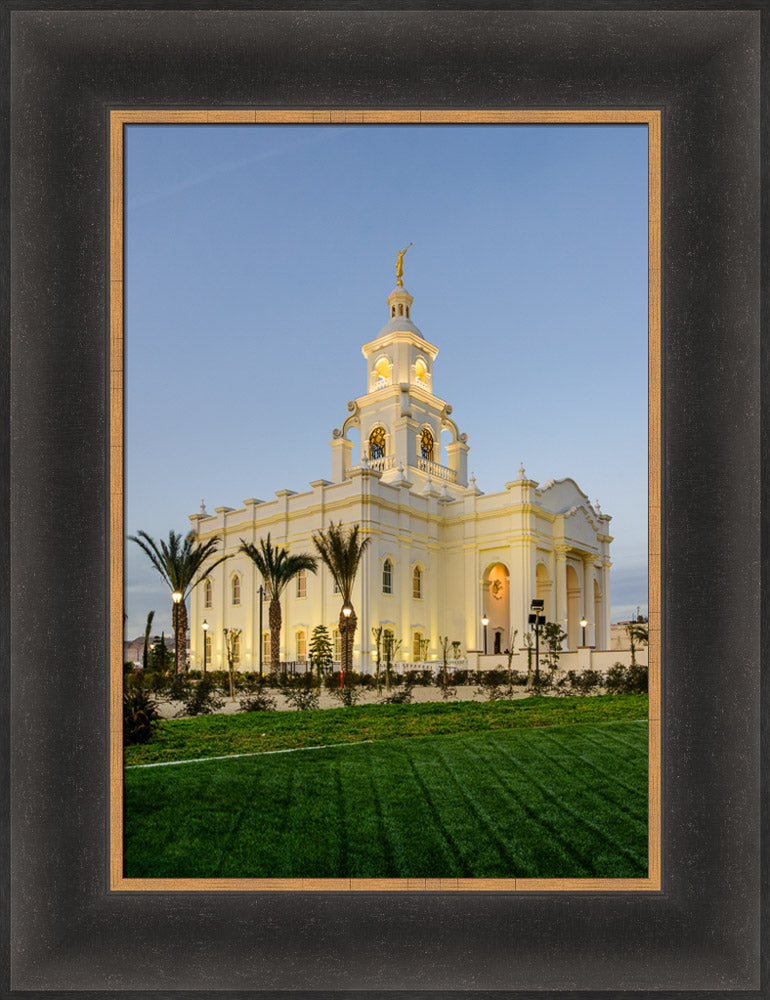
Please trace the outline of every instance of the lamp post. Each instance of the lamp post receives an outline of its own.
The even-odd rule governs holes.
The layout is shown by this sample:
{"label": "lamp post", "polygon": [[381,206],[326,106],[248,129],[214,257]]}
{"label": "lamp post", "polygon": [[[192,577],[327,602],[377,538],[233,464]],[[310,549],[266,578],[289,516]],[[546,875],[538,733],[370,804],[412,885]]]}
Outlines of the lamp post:
{"label": "lamp post", "polygon": [[539,638],[541,626],[545,625],[545,615],[541,613],[544,609],[544,599],[532,599],[530,605],[531,612],[528,617],[528,624],[534,625],[535,637],[535,683],[538,688],[540,683],[539,666]]}
{"label": "lamp post", "polygon": [[582,629],[582,646],[585,647],[586,643],[586,637],[585,635],[588,622],[585,616],[580,620],[580,625]]}
{"label": "lamp post", "polygon": [[484,631],[484,655],[487,655],[487,627],[489,623],[489,620],[486,614],[481,619]]}
{"label": "lamp post", "polygon": [[182,599],[182,593],[178,590],[172,591],[173,611],[173,620],[175,636],[175,676],[178,676],[179,670],[179,605]]}
{"label": "lamp post", "polygon": [[259,672],[260,686],[263,679],[263,616],[264,588],[262,584],[258,589],[259,597]]}
{"label": "lamp post", "polygon": [[207,666],[207,634],[209,626],[205,618],[202,623],[203,637],[203,677],[206,678]]}
{"label": "lamp post", "polygon": [[340,683],[340,687],[343,687],[345,680],[347,662],[349,645],[349,620],[352,614],[353,610],[352,606],[348,600],[343,604],[342,613],[345,619],[345,632],[343,638],[343,660],[341,670]]}

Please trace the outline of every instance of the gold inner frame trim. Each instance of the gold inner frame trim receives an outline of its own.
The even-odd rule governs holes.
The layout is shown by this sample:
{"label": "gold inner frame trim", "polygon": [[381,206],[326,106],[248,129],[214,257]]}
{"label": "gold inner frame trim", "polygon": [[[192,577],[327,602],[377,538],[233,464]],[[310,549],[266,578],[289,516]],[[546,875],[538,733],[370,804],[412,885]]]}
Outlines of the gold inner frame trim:
{"label": "gold inner frame trim", "polygon": [[[110,144],[110,231],[109,235],[110,329],[110,642],[110,841],[109,888],[113,891],[285,891],[596,892],[653,892],[661,890],[661,302],[661,140],[662,114],[660,110],[365,110],[156,110],[111,110],[109,116]],[[123,367],[124,125],[157,124],[322,124],[326,123],[361,124],[643,124],[648,128],[648,466],[649,672],[648,877],[637,879],[457,879],[128,879],[123,877],[123,763],[122,724],[123,592],[124,396]]]}

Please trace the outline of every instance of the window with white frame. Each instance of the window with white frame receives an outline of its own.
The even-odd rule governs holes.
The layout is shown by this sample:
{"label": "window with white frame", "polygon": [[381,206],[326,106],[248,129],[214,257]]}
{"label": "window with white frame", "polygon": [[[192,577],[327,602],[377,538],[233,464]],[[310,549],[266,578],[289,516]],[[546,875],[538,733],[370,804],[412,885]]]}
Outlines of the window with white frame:
{"label": "window with white frame", "polygon": [[420,567],[416,566],[413,573],[413,598],[418,599],[422,599],[422,572]]}
{"label": "window with white frame", "polygon": [[240,665],[240,635],[238,634],[232,636],[232,654],[234,667]]}
{"label": "window with white frame", "polygon": [[211,579],[206,579],[204,583],[204,608],[210,608],[213,606],[213,585]]}
{"label": "window with white frame", "polygon": [[334,658],[337,662],[341,660],[341,634],[338,627],[334,627],[332,631]]}
{"label": "window with white frame", "polygon": [[262,634],[262,652],[263,662],[269,662],[271,657],[271,649],[270,634],[268,630]]}
{"label": "window with white frame", "polygon": [[421,654],[422,633],[415,631],[413,637],[413,660],[418,661],[422,659]]}
{"label": "window with white frame", "polygon": [[305,598],[307,595],[307,579],[306,572],[303,568],[297,575],[297,587],[296,596],[299,598]]}
{"label": "window with white frame", "polygon": [[239,606],[241,602],[241,583],[240,576],[236,574],[232,577],[231,586],[231,602],[233,606]]}
{"label": "window with white frame", "polygon": [[208,666],[212,664],[212,637],[208,630],[205,634],[205,654]]}
{"label": "window with white frame", "polygon": [[305,661],[307,649],[306,640],[306,633],[303,629],[296,632],[295,640],[296,642],[296,660],[300,662]]}
{"label": "window with white frame", "polygon": [[393,568],[390,559],[386,559],[383,565],[382,578],[382,592],[385,594],[392,594],[393,590]]}

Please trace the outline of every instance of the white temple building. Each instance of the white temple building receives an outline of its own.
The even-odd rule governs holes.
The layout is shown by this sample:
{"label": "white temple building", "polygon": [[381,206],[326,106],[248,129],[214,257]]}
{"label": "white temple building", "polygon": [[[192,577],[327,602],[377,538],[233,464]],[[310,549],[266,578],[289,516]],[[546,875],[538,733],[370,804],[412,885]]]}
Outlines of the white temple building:
{"label": "white temple building", "polygon": [[[332,522],[359,523],[370,542],[363,556],[352,599],[359,621],[354,642],[354,668],[372,670],[372,627],[383,626],[401,643],[397,660],[436,662],[440,635],[461,643],[461,655],[482,653],[486,634],[481,620],[487,616],[487,653],[504,652],[517,630],[516,649],[523,647],[532,598],[544,600],[546,620],[559,622],[567,633],[565,648],[573,651],[584,644],[580,618],[586,618],[585,647],[610,649],[610,517],[592,504],[571,477],[538,484],[521,467],[501,492],[484,494],[467,474],[469,443],[454,421],[452,406],[437,394],[435,366],[439,348],[428,342],[411,319],[413,298],[399,281],[387,298],[388,319],[376,336],[362,347],[366,368],[363,394],[347,404],[347,417],[331,438],[331,479],[314,479],[308,491],[277,490],[273,501],[247,499],[239,509],[223,506],[191,516],[192,528],[202,540],[218,534],[231,556],[192,592],[190,614],[191,667],[202,666],[203,620],[207,621],[208,664],[212,669],[225,665],[223,628],[241,628],[238,656],[241,670],[257,669],[261,643],[263,662],[269,664],[269,633],[266,604],[260,630],[260,579],[254,564],[238,551],[242,539],[256,544],[269,533],[274,544],[316,555],[311,536]],[[314,626],[325,624],[338,647],[339,598],[329,573],[320,563],[317,574],[305,573],[287,586],[282,599],[281,661],[304,661]],[[440,463],[441,434],[449,431],[445,465]],[[354,427],[360,434],[360,455],[348,435]]]}

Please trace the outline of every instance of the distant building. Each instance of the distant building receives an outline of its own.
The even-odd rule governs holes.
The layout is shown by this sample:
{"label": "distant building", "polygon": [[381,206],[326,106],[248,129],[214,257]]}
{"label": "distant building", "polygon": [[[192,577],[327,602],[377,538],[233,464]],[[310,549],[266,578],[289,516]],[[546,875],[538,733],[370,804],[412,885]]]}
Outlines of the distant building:
{"label": "distant building", "polygon": [[[516,645],[522,647],[532,597],[544,599],[546,619],[562,622],[570,650],[582,642],[581,617],[587,617],[586,644],[605,650],[610,647],[610,519],[569,477],[541,484],[529,478],[522,466],[501,492],[484,495],[468,472],[469,443],[454,421],[452,406],[435,393],[434,365],[439,349],[427,341],[410,317],[413,298],[399,282],[387,298],[388,322],[361,350],[366,361],[365,392],[347,404],[347,419],[332,435],[331,480],[316,478],[305,492],[278,490],[273,501],[247,499],[239,510],[225,506],[191,515],[192,527],[202,541],[217,534],[231,556],[191,593],[190,642],[193,668],[202,665],[203,620],[207,621],[208,665],[224,666],[223,627],[242,629],[237,656],[241,669],[256,668],[261,642],[264,663],[269,662],[269,633],[266,607],[260,635],[259,576],[252,562],[238,552],[241,539],[253,543],[270,533],[272,541],[296,553],[315,553],[311,536],[332,522],[359,523],[371,542],[364,555],[352,599],[359,620],[354,643],[354,665],[361,670],[371,666],[372,626],[384,626],[401,643],[398,659],[429,660],[439,654],[439,635],[460,641],[464,651],[484,649],[483,615],[488,615],[487,647],[490,654],[509,647],[511,630],[518,630]],[[281,660],[304,660],[313,627],[324,623],[334,637],[338,659],[340,601],[328,571],[321,566],[317,574],[303,574],[284,591]],[[507,463],[508,440],[501,442],[501,468]],[[360,436],[360,455],[349,435],[355,429]]]}
{"label": "distant building", "polygon": [[[628,625],[641,624],[646,626],[647,622],[639,622],[635,620],[630,620],[611,624],[610,631],[610,650],[630,650],[631,646],[628,631]],[[645,641],[635,640],[635,646],[638,648],[644,648],[649,644]]]}

